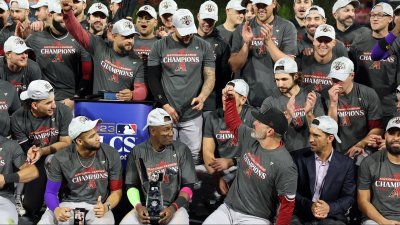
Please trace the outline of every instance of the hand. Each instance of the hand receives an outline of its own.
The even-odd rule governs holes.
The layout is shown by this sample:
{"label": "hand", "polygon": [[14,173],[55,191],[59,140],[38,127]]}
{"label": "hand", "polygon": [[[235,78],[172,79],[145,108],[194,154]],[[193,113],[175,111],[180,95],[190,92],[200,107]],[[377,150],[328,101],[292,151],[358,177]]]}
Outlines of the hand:
{"label": "hand", "polygon": [[233,164],[232,159],[222,158],[216,158],[208,165],[210,166],[215,170],[219,172],[228,169]]}
{"label": "hand", "polygon": [[383,225],[400,225],[400,221],[397,221],[385,219],[382,221],[378,222],[378,224]]}
{"label": "hand", "polygon": [[235,93],[234,88],[233,86],[229,85],[227,85],[222,91],[223,98],[224,100],[228,99],[233,98]]}
{"label": "hand", "polygon": [[19,21],[17,22],[15,30],[15,36],[21,37],[22,39],[26,39],[29,35],[31,31],[30,28],[30,24],[27,20],[22,23]]}
{"label": "hand", "polygon": [[71,216],[71,209],[69,208],[58,207],[54,210],[54,214],[57,220],[57,221],[61,222],[65,222],[69,220]]}
{"label": "hand", "polygon": [[101,196],[99,196],[96,204],[93,209],[94,213],[97,218],[102,218],[105,214],[107,211],[106,206],[102,203]]}
{"label": "hand", "polygon": [[192,107],[193,105],[192,110],[197,110],[199,111],[203,109],[204,105],[204,101],[206,101],[201,97],[200,96],[193,98],[193,99],[191,103]]}
{"label": "hand", "polygon": [[287,104],[287,106],[286,115],[285,115],[289,122],[294,118],[295,118],[295,97],[296,96],[292,95],[289,100]]}
{"label": "hand", "polygon": [[243,26],[242,29],[242,34],[243,42],[247,44],[248,45],[250,45],[254,37],[253,33],[250,26],[249,25],[248,21],[246,21]]}
{"label": "hand", "polygon": [[65,99],[61,101],[64,105],[68,106],[72,111],[74,108],[74,101],[68,98]]}
{"label": "hand", "polygon": [[172,205],[164,209],[163,210],[160,214],[160,220],[158,222],[159,224],[164,225],[168,224],[171,220],[173,216],[176,211],[176,208]]}
{"label": "hand", "polygon": [[302,52],[302,53],[304,56],[308,56],[312,55],[314,50],[312,49],[314,48],[304,48]]}
{"label": "hand", "polygon": [[380,148],[384,141],[384,140],[381,135],[379,135],[371,134],[370,136],[369,134],[368,140],[368,144],[366,144],[370,147],[375,148]]}
{"label": "hand", "polygon": [[72,10],[74,6],[73,1],[74,0],[61,0],[61,6],[64,13],[66,13]]}
{"label": "hand", "polygon": [[322,200],[318,200],[316,203],[316,207],[315,211],[316,215],[316,218],[321,219],[325,219],[327,216],[330,210],[330,208],[328,204],[324,201]]}
{"label": "hand", "polygon": [[314,108],[317,100],[317,96],[315,92],[313,91],[311,92],[307,95],[307,97],[306,102],[304,108],[305,114],[307,114],[313,111]]}
{"label": "hand", "polygon": [[363,148],[359,146],[355,145],[349,149],[345,154],[352,158],[354,158],[355,155],[365,154],[365,152]]}
{"label": "hand", "polygon": [[261,35],[264,39],[264,43],[267,45],[268,42],[272,40],[273,32],[273,26],[269,24],[263,24],[261,28]]}
{"label": "hand", "polygon": [[331,103],[337,104],[338,103],[339,95],[340,85],[338,84],[334,84],[329,90],[328,92]]}
{"label": "hand", "polygon": [[30,29],[34,31],[39,32],[43,31],[45,27],[45,22],[41,21],[35,21],[30,24]]}
{"label": "hand", "polygon": [[160,38],[162,38],[168,36],[168,34],[165,30],[165,27],[164,26],[160,26],[158,30],[156,32],[156,36]]}
{"label": "hand", "polygon": [[27,153],[27,160],[28,164],[34,164],[41,158],[42,154],[41,148],[37,147],[34,145],[31,147],[30,147]]}
{"label": "hand", "polygon": [[132,91],[128,89],[126,89],[119,91],[116,95],[117,99],[125,101],[129,101],[132,100],[133,96],[133,92]]}
{"label": "hand", "polygon": [[179,116],[177,112],[171,105],[167,104],[166,103],[163,107],[163,108],[172,118],[174,123],[178,123],[179,121]]}
{"label": "hand", "polygon": [[228,195],[227,194],[229,190],[229,186],[225,180],[224,180],[222,176],[219,179],[218,183],[218,187],[220,192],[220,194],[224,195]]}
{"label": "hand", "polygon": [[150,224],[150,218],[146,207],[141,205],[139,202],[135,207],[137,213],[139,218],[139,222],[142,224]]}
{"label": "hand", "polygon": [[2,189],[4,187],[5,183],[4,175],[2,174],[0,174],[0,189]]}

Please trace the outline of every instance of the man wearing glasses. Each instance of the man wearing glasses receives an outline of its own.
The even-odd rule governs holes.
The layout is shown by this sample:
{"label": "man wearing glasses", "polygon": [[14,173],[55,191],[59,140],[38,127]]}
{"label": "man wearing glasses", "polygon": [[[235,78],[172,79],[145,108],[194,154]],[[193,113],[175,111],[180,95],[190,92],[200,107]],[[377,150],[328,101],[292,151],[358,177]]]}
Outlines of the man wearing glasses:
{"label": "man wearing glasses", "polygon": [[259,107],[264,99],[271,95],[276,86],[274,83],[273,70],[274,62],[287,55],[291,56],[296,54],[297,48],[297,31],[293,24],[286,20],[276,16],[278,9],[278,2],[275,0],[252,0],[256,17],[250,21],[238,26],[233,34],[232,40],[231,55],[229,62],[231,69],[235,74],[235,78],[242,78],[250,85],[249,103],[254,106]]}
{"label": "man wearing glasses", "polygon": [[341,142],[338,136],[338,127],[337,122],[328,116],[321,116],[314,119],[311,124],[310,129],[309,140],[311,147],[296,152],[293,157],[299,173],[296,197],[296,205],[294,215],[292,218],[291,224],[295,225],[299,224],[336,224],[345,225],[347,221],[345,214],[352,205],[354,201],[355,184],[354,175],[353,163],[351,159],[334,150],[333,145],[334,141]]}
{"label": "man wearing glasses", "polygon": [[147,93],[147,89],[144,80],[144,74],[142,62],[130,56],[127,52],[131,51],[134,43],[134,35],[138,33],[135,30],[134,25],[131,21],[124,19],[119,20],[113,25],[112,32],[114,40],[111,47],[100,37],[91,34],[85,30],[80,26],[78,21],[72,12],[73,5],[72,0],[63,0],[62,3],[64,21],[67,29],[80,45],[83,47],[92,55],[94,64],[94,74],[93,93],[96,94],[100,91],[116,92],[115,98],[122,101],[139,100],[145,100]]}
{"label": "man wearing glasses", "polygon": [[370,23],[372,31],[361,33],[354,41],[350,51],[350,57],[355,64],[355,73],[361,75],[355,77],[355,81],[370,87],[375,90],[381,100],[381,104],[383,115],[383,126],[393,117],[396,110],[396,99],[395,92],[400,78],[399,63],[398,55],[392,55],[384,60],[374,61],[371,56],[371,52],[373,47],[376,42],[382,40],[389,32],[389,25],[393,20],[393,9],[388,3],[379,3],[372,8],[370,15]]}

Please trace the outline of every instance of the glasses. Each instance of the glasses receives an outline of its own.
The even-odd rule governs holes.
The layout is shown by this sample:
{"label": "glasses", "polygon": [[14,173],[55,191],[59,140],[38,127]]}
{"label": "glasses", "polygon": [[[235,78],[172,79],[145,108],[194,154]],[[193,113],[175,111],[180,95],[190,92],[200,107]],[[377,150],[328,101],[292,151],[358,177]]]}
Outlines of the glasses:
{"label": "glasses", "polygon": [[373,13],[368,14],[370,15],[370,18],[374,18],[381,19],[384,17],[392,17],[390,15],[383,13],[379,13],[375,14]]}
{"label": "glasses", "polygon": [[319,37],[315,40],[317,40],[317,42],[326,44],[330,43],[333,39],[326,37]]}

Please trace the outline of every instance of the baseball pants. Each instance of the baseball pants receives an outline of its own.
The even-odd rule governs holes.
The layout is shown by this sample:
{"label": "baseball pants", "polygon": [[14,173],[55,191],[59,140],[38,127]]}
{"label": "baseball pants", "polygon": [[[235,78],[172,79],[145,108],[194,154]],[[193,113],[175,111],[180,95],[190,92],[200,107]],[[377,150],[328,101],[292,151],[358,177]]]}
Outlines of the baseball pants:
{"label": "baseball pants", "polygon": [[5,198],[0,196],[0,224],[18,224],[18,214],[15,205],[9,200]]}
{"label": "baseball pants", "polygon": [[269,220],[262,218],[245,214],[235,211],[234,210],[230,208],[224,203],[219,207],[209,216],[206,219],[203,223],[203,225],[213,224],[217,225],[218,224],[233,224],[237,225],[246,224],[252,225],[257,224],[262,224],[269,225],[271,224]]}
{"label": "baseball pants", "polygon": [[377,225],[379,224],[372,220],[367,220],[363,222],[362,221],[362,225]]}
{"label": "baseball pants", "polygon": [[[84,208],[89,211],[85,215],[86,224],[90,225],[93,224],[113,224],[115,223],[114,218],[112,211],[108,211],[102,218],[97,218],[94,213],[93,209],[95,205],[86,203],[87,202],[62,202],[61,204],[60,202],[60,207],[75,209],[76,208]],[[47,209],[46,211],[41,218],[41,219],[38,223],[38,225],[45,225],[54,224],[65,225],[69,224],[73,225],[74,223],[74,214],[73,210],[70,211],[71,215],[69,220],[65,222],[61,222],[57,221],[54,214],[51,210]]]}
{"label": "baseball pants", "polygon": [[[175,213],[169,224],[173,225],[178,224],[189,224],[189,216],[185,208],[182,207]],[[133,209],[124,217],[120,223],[120,225],[140,224],[141,224],[138,219],[138,217],[137,213],[135,209]]]}

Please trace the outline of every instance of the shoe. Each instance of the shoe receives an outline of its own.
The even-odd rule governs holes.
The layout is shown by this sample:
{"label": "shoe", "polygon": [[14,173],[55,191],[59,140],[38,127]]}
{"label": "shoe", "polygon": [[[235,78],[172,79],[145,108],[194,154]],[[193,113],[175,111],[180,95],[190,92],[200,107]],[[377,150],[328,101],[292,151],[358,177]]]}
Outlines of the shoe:
{"label": "shoe", "polygon": [[26,210],[23,207],[22,203],[21,198],[17,198],[15,199],[16,205],[16,209],[20,217],[21,216],[22,216],[26,214]]}

